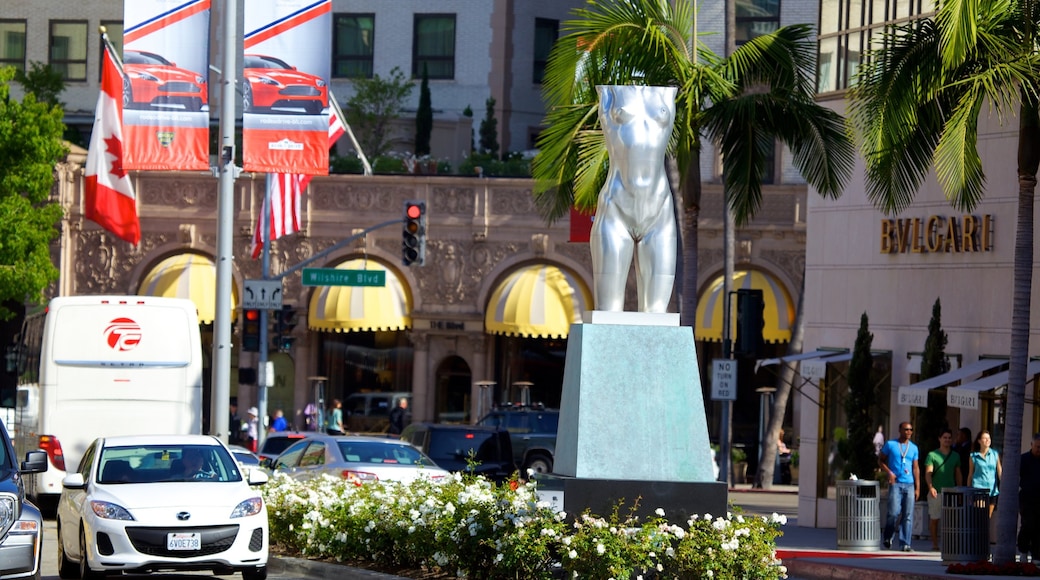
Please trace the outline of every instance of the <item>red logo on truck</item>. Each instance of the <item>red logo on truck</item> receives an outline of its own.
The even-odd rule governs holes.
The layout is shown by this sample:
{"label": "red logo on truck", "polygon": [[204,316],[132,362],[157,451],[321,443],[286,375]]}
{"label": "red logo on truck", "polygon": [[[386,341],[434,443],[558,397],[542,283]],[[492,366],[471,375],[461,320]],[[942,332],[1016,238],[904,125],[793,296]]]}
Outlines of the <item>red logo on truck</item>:
{"label": "red logo on truck", "polygon": [[133,320],[128,318],[116,318],[111,321],[109,325],[105,330],[105,335],[107,343],[110,347],[118,351],[126,351],[131,350],[139,344],[142,337],[140,325]]}

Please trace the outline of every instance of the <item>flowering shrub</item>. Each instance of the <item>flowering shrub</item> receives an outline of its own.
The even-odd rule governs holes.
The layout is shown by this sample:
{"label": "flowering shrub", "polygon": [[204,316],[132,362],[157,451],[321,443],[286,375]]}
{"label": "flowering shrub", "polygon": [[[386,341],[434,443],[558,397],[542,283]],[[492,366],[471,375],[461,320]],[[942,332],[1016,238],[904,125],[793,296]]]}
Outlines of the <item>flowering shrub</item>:
{"label": "flowering shrub", "polygon": [[443,571],[462,577],[547,579],[556,577],[609,578],[786,578],[786,569],[775,556],[775,540],[787,518],[774,514],[770,519],[730,514],[725,517],[697,516],[681,526],[667,523],[662,510],[645,522],[619,517],[617,508],[607,519],[586,513],[570,521],[565,513],[556,511],[537,499],[535,486],[514,481],[499,486],[481,477],[455,475],[436,481],[421,479],[412,483],[378,482],[361,485],[328,476],[302,483],[277,472],[265,487],[272,541],[305,557],[330,558],[340,561],[370,561],[380,565],[412,567]]}

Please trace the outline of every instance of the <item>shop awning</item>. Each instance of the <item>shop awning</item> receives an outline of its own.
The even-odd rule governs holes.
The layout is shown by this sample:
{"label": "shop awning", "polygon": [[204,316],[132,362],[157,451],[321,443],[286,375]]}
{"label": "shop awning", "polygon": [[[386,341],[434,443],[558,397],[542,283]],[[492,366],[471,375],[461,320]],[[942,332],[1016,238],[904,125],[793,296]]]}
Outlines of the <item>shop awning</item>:
{"label": "shop awning", "polygon": [[311,297],[308,312],[308,327],[313,330],[335,332],[404,330],[411,327],[411,300],[405,286],[396,272],[373,260],[353,259],[337,265],[335,269],[385,271],[385,286],[328,286],[319,288]]}
{"label": "shop awning", "polygon": [[[216,289],[216,267],[212,260],[200,254],[185,253],[168,257],[157,264],[143,279],[137,295],[186,298],[191,299],[196,305],[199,321],[205,324],[211,324],[215,317]],[[231,307],[233,316],[237,303],[237,289],[232,285]]]}
{"label": "shop awning", "polygon": [[1008,359],[981,359],[973,363],[937,376],[909,385],[898,387],[898,404],[906,406],[927,407],[927,394],[930,389],[945,387],[950,384],[987,371],[1008,363]]}
{"label": "shop awning", "polygon": [[756,361],[756,373],[762,366],[768,366],[777,365],[782,362],[786,363],[791,362],[797,362],[823,358],[832,357],[842,354],[848,351],[840,350],[819,350],[806,353],[802,353],[775,358],[763,359]]}
{"label": "shop awning", "polygon": [[[947,388],[947,406],[971,409],[979,409],[979,394],[988,391],[1007,385],[1010,371],[1006,370],[956,387]],[[1034,377],[1040,373],[1040,361],[1029,361],[1027,368],[1027,377]]]}
{"label": "shop awning", "polygon": [[492,293],[486,310],[485,328],[488,333],[511,336],[548,338],[564,338],[568,336],[571,324],[581,322],[583,313],[592,303],[590,294],[581,280],[566,270],[548,264],[533,264],[514,270],[503,279]]}
{"label": "shop awning", "polygon": [[[791,329],[796,311],[789,295],[783,285],[773,276],[763,271],[751,270],[735,272],[731,290],[748,289],[762,290],[765,303],[763,337],[766,342],[779,343],[790,341]],[[722,340],[724,300],[723,292],[724,276],[719,276],[712,281],[698,300],[695,331],[696,340],[717,342]],[[736,338],[736,325],[737,317],[735,297],[732,303],[731,317],[732,339]]]}

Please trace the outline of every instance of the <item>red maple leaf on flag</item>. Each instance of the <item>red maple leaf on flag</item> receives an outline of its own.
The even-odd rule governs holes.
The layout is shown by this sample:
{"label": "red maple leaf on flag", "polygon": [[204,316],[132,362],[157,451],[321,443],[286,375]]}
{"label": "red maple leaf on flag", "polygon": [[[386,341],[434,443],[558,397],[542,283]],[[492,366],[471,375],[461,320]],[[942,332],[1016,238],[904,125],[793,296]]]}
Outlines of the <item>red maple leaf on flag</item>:
{"label": "red maple leaf on flag", "polygon": [[122,165],[122,161],[123,157],[122,152],[122,145],[121,140],[112,136],[104,139],[106,146],[107,153],[114,155],[111,166],[111,173],[121,179],[127,175]]}

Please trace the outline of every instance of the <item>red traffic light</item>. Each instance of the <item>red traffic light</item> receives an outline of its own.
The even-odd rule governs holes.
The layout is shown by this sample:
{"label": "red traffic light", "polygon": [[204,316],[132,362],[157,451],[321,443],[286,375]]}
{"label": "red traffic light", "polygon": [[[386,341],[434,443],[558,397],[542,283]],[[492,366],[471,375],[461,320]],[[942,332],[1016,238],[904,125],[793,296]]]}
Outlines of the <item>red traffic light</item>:
{"label": "red traffic light", "polygon": [[422,209],[419,205],[415,204],[408,204],[406,208],[406,216],[410,219],[418,219],[422,213]]}
{"label": "red traffic light", "polygon": [[259,310],[248,309],[250,310],[245,310],[244,315],[246,320],[253,321],[258,321],[260,317],[260,313]]}

